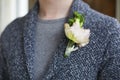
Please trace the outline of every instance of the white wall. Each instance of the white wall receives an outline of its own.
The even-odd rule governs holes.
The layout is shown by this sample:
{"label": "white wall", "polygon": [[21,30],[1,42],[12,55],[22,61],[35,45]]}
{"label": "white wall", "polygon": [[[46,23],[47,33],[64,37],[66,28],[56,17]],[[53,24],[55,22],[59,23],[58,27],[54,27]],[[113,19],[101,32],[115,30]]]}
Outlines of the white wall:
{"label": "white wall", "polygon": [[1,33],[9,23],[15,19],[15,18],[20,17],[24,15],[28,12],[28,0],[0,0],[0,35]]}

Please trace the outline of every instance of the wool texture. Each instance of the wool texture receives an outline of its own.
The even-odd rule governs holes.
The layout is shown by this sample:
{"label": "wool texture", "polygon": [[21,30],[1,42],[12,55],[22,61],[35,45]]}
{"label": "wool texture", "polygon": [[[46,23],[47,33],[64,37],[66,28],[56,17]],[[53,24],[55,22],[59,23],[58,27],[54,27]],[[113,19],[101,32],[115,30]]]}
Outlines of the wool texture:
{"label": "wool texture", "polygon": [[[81,0],[74,0],[70,12],[69,17],[72,17],[74,11],[78,11],[80,13],[84,14],[85,18],[84,28],[92,30],[91,31],[90,40],[89,44],[84,47],[80,48],[76,51],[72,52],[70,56],[66,58],[63,57],[68,41],[68,40],[64,35],[61,41],[61,42],[58,47],[54,52],[54,55],[48,66],[49,66],[41,80],[120,80],[120,26],[119,22],[115,19],[106,15],[100,13],[90,8],[86,3]],[[36,24],[39,7],[38,2],[37,2],[27,15],[21,18],[18,18],[11,23],[7,27],[3,33],[0,39],[0,80],[34,80],[33,64],[35,51],[34,50]]]}

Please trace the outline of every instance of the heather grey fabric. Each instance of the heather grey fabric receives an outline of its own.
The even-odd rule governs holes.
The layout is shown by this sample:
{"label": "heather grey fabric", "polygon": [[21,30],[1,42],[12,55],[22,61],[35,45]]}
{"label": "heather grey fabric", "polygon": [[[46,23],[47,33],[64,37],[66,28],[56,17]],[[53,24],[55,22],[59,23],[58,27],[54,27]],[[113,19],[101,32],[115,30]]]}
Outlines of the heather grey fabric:
{"label": "heather grey fabric", "polygon": [[[58,48],[54,51],[54,56],[52,56],[52,59],[48,65],[48,67],[44,73],[41,80],[120,80],[120,26],[119,22],[115,19],[108,16],[102,14],[92,9],[85,3],[81,0],[74,0],[70,12],[69,17],[72,17],[72,15],[74,11],[78,11],[80,13],[84,14],[84,15],[86,19],[84,24],[84,28],[89,28],[91,31],[90,40],[89,44],[84,47],[81,48],[71,54],[68,58],[64,58],[63,56],[68,40],[64,35],[60,43]],[[7,27],[3,33],[0,39],[0,80],[34,80],[34,65],[33,67],[35,54],[35,49],[34,45],[35,45],[36,26],[38,11],[38,3],[36,3],[34,7],[25,17],[19,18],[15,20],[10,24]]]}
{"label": "heather grey fabric", "polygon": [[43,76],[44,71],[47,69],[47,65],[49,64],[49,60],[50,61],[52,56],[54,56],[54,52],[60,43],[60,41],[62,37],[63,35],[64,37],[64,23],[66,22],[66,18],[60,18],[62,19],[48,20],[44,20],[38,19],[36,31],[35,42],[35,56],[34,63],[34,67],[35,73],[34,71],[35,76],[35,80],[40,80],[41,76]]}

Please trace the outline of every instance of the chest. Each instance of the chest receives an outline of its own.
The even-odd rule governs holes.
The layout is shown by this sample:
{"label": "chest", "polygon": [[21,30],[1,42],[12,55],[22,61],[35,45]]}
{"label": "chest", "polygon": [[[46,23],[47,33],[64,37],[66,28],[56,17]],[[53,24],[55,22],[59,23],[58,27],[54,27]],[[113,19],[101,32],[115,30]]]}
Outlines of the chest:
{"label": "chest", "polygon": [[[105,47],[107,44],[107,39],[103,38],[105,39],[100,38],[100,36],[98,36],[94,33],[91,32],[91,35],[89,44],[84,47],[83,47],[76,51],[71,53],[71,54],[68,58],[64,58],[63,55],[66,48],[66,45],[68,41],[65,38],[62,42],[61,40],[59,47],[54,51],[54,54],[51,61],[50,60],[50,64],[48,64],[48,68],[46,70],[44,75],[43,80],[50,80],[48,79],[57,80],[65,80],[63,79],[70,80],[89,80],[95,80],[97,76],[101,63],[102,63],[105,51]],[[35,53],[24,52],[24,48],[21,43],[23,42],[18,42],[15,40],[16,48],[11,42],[10,48],[11,46],[9,54],[7,56],[7,60],[8,68],[11,74],[12,74],[14,70],[14,72],[19,74],[20,75],[24,73],[29,73],[26,71],[30,70],[28,71],[32,72],[33,61],[32,57],[34,57],[35,56],[31,55]],[[23,73],[18,73],[21,71]],[[28,67],[28,70],[27,69]]]}

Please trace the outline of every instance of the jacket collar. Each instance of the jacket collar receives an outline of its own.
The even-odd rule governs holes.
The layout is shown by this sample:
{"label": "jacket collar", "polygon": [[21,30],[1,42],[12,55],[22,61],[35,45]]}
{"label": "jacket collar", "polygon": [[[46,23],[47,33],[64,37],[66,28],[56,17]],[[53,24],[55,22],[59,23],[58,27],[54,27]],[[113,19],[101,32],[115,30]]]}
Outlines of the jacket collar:
{"label": "jacket collar", "polygon": [[[33,73],[34,71],[33,70],[34,52],[35,36],[35,31],[38,14],[39,6],[38,0],[35,5],[25,17],[24,30],[23,35],[24,33],[23,37],[24,35],[24,50],[26,57],[26,62],[29,75],[31,80],[33,80],[34,73]],[[45,74],[44,73],[43,80],[48,80],[61,69],[59,68],[63,65],[65,65],[65,63],[64,63],[66,60],[63,56],[65,49],[67,45],[67,41],[68,42],[65,36],[64,35],[62,40],[61,38],[61,42],[58,48],[55,52],[52,61],[51,59],[51,64],[50,62],[49,67]],[[69,17],[72,17],[74,11],[77,11],[84,14],[87,14],[86,11],[88,9],[88,5],[87,5],[81,0],[74,0],[73,4],[72,4],[70,12]],[[57,65],[61,65],[61,66],[57,66]]]}

